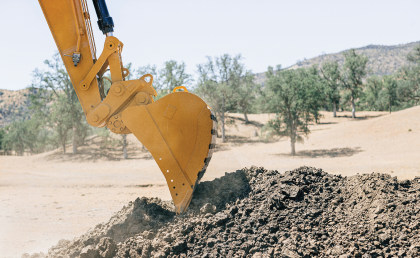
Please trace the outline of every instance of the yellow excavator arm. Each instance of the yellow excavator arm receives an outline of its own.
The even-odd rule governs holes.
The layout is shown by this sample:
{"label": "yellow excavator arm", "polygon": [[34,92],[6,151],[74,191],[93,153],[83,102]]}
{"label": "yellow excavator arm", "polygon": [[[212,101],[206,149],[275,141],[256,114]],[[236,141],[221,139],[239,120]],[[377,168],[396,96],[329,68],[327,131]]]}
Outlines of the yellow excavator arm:
{"label": "yellow excavator arm", "polygon": [[[153,98],[157,95],[155,90],[152,86],[154,76],[147,74],[136,80],[125,80],[130,71],[123,67],[121,56],[123,48],[123,43],[113,36],[114,23],[108,12],[105,0],[93,0],[100,30],[106,35],[103,51],[100,56],[96,58],[96,49],[92,31],[90,17],[86,0],[38,0],[41,7],[73,85],[89,124],[95,127],[107,127],[116,134],[126,134],[133,133],[151,153],[166,179],[177,213],[182,213],[187,209],[197,184],[205,172],[212,155],[216,139],[217,121],[210,107],[199,97],[187,91],[185,87],[178,87],[171,93],[155,102]],[[109,67],[111,77],[111,86],[109,92],[105,95],[103,84],[103,76]],[[174,92],[179,88],[183,88],[185,92]]]}

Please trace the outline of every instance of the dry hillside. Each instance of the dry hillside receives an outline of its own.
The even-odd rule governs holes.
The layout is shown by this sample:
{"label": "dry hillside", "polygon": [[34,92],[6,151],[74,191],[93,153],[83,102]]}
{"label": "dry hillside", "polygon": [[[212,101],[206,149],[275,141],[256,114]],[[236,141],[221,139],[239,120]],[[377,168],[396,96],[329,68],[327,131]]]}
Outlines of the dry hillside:
{"label": "dry hillside", "polygon": [[[393,46],[371,45],[356,49],[356,53],[366,55],[369,59],[367,67],[371,74],[380,75],[388,75],[394,73],[401,67],[409,64],[406,58],[407,54],[413,50],[415,46],[419,44],[420,42],[411,42],[413,43],[403,44]],[[290,69],[305,68],[314,65],[319,65],[326,61],[338,60],[340,65],[344,65],[344,58],[343,53],[347,51],[347,50],[337,53],[321,55],[313,58],[301,61],[294,65],[285,69]],[[265,80],[265,72],[256,74],[257,83],[263,83]]]}
{"label": "dry hillside", "polygon": [[29,89],[25,89],[16,91],[8,90],[4,90],[0,89],[0,128],[16,120],[22,120],[29,119],[30,115],[29,110],[30,102],[29,95],[35,93]]}

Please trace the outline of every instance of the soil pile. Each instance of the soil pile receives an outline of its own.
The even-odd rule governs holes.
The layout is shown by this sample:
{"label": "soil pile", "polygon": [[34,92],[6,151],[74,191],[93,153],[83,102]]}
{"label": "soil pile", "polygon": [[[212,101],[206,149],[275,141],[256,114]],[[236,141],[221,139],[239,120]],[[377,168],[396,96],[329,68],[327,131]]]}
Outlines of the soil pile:
{"label": "soil pile", "polygon": [[[176,217],[172,205],[158,199],[142,198],[131,203],[111,218],[109,222],[98,225],[84,235],[71,241],[61,240],[58,245],[50,249],[46,257],[79,257],[83,258],[138,257],[341,257],[420,257],[420,201],[420,179],[399,181],[394,177],[384,174],[369,174],[345,177],[328,174],[320,169],[304,167],[280,174],[276,171],[268,171],[262,168],[253,167],[227,174],[223,177],[210,182],[203,182],[199,184],[187,213]],[[31,257],[43,257],[37,253]]]}

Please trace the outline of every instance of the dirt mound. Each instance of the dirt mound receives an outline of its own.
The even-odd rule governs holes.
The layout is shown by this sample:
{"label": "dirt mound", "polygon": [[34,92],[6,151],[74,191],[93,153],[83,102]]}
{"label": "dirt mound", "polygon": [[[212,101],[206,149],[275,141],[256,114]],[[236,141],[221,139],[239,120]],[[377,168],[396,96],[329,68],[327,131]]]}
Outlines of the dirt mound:
{"label": "dirt mound", "polygon": [[128,257],[304,257],[420,257],[419,209],[420,178],[401,181],[384,174],[369,174],[346,177],[331,175],[319,169],[304,167],[281,174],[276,171],[268,171],[262,168],[253,167],[226,174],[223,178],[200,183],[187,213],[176,217],[172,205],[157,199],[140,198],[131,203],[111,218],[109,222],[98,225],[84,235],[71,241],[62,240],[54,247],[50,249],[46,257]]}

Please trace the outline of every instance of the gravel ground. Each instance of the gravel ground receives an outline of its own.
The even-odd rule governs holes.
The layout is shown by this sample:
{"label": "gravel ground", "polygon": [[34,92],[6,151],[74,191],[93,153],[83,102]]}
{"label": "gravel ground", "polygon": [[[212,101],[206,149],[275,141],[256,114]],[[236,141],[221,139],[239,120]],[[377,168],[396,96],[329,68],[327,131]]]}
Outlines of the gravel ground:
{"label": "gravel ground", "polygon": [[175,216],[173,204],[154,198],[139,198],[127,205],[107,222],[98,225],[83,235],[73,240],[62,240],[45,255],[41,253],[32,255],[24,254],[22,258],[60,257],[64,258],[159,257],[302,257],[374,257],[420,257],[420,201],[420,178],[400,181],[390,175],[376,173],[344,177],[329,174],[319,169],[308,167],[303,167],[283,173],[262,168],[252,167],[228,173],[221,178],[199,184],[187,213]]}

